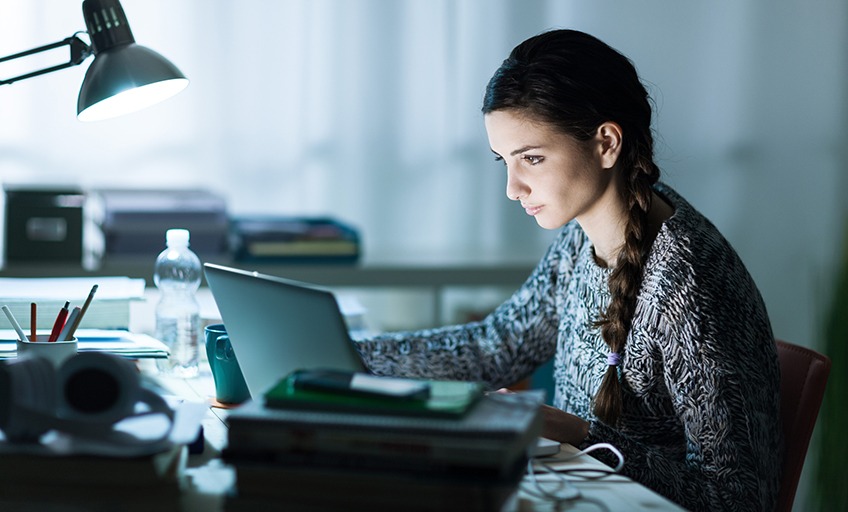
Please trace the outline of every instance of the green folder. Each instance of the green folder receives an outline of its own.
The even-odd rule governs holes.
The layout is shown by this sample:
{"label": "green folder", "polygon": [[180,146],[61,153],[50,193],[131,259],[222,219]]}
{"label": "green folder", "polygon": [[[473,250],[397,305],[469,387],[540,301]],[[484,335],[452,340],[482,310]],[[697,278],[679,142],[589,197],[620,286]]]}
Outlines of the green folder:
{"label": "green folder", "polygon": [[264,394],[265,407],[283,409],[296,409],[376,414],[445,417],[462,417],[483,396],[484,385],[479,382],[424,380],[430,387],[429,397],[422,399],[402,399],[387,397],[362,396],[328,390],[305,389],[295,386],[296,371],[280,380]]}

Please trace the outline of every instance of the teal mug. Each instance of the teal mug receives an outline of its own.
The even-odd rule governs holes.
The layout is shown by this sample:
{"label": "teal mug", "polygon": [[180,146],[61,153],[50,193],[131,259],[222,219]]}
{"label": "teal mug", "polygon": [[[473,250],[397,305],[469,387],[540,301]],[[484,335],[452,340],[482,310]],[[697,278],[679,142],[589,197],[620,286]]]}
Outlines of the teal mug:
{"label": "teal mug", "polygon": [[250,394],[232,347],[229,337],[223,324],[215,324],[205,327],[205,347],[215,386],[217,401],[223,404],[238,404],[250,399]]}

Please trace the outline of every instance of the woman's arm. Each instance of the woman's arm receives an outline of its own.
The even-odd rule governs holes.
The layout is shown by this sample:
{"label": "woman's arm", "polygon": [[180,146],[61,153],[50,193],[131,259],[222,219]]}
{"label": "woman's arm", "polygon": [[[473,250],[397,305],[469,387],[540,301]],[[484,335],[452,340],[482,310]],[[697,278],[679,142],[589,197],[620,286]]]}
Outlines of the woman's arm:
{"label": "woman's arm", "polygon": [[553,355],[556,347],[558,320],[555,292],[559,280],[563,279],[563,256],[573,241],[573,230],[566,229],[554,243],[523,285],[506,301],[482,321],[461,325],[411,332],[386,333],[357,342],[358,349],[366,366],[376,374],[462,380],[479,380],[487,383],[492,389],[510,385],[524,378]]}
{"label": "woman's arm", "polygon": [[480,322],[419,331],[386,333],[356,343],[365,364],[375,374],[426,378],[482,381],[494,388],[510,385],[523,378],[554,354],[556,335],[556,318],[547,299],[548,277],[537,268],[525,284],[505,302]]}

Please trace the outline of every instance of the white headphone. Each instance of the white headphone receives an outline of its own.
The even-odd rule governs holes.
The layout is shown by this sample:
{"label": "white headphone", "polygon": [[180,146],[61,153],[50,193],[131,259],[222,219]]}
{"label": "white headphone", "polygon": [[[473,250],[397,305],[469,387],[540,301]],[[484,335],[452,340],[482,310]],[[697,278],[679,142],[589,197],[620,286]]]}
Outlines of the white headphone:
{"label": "white headphone", "polygon": [[[131,362],[117,356],[96,352],[83,352],[68,358],[56,369],[50,361],[40,357],[24,358],[0,364],[0,427],[9,441],[35,442],[49,430],[57,430],[74,436],[118,442],[122,444],[144,444],[160,442],[169,436],[173,425],[174,413],[161,396],[141,386],[138,371]],[[112,429],[116,423],[127,418],[152,414],[165,414],[171,426],[160,439],[138,439]],[[147,410],[135,414],[137,403],[146,404]]]}

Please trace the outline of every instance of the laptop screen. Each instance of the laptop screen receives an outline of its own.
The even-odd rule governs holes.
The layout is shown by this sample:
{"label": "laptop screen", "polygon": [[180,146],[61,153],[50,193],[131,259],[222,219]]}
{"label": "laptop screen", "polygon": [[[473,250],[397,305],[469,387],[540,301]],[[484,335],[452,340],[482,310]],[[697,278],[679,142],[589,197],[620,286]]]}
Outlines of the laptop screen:
{"label": "laptop screen", "polygon": [[296,369],[329,368],[356,371],[366,371],[353,344],[335,296],[329,291],[304,283],[244,270],[206,263],[204,269],[206,278],[220,312],[237,359],[252,397],[260,396],[281,378]]}

